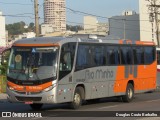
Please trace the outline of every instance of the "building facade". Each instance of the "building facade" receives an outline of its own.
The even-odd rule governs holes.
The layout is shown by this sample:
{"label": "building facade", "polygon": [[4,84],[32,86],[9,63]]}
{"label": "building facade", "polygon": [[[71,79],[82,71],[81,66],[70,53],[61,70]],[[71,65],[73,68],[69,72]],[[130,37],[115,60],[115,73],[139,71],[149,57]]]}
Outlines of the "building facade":
{"label": "building facade", "polygon": [[6,17],[2,16],[2,12],[0,10],[0,46],[2,47],[6,47],[7,45],[6,35],[5,24],[5,18]]}
{"label": "building facade", "polygon": [[121,14],[123,15],[118,16],[114,16],[110,18],[109,19],[109,35],[114,36],[117,38],[122,39],[138,40],[140,40],[140,30],[139,19],[139,15],[135,13],[137,12],[131,11],[125,11]]}
{"label": "building facade", "polygon": [[44,0],[44,24],[49,24],[53,26],[55,26],[55,30],[53,31],[66,31],[66,11],[65,4],[65,0]]}
{"label": "building facade", "polygon": [[97,31],[97,25],[98,21],[96,17],[92,16],[84,16],[84,31],[87,33],[89,33],[93,31]]}
{"label": "building facade", "polygon": [[103,35],[107,35],[108,29],[108,24],[106,23],[102,23],[98,22],[97,18],[93,16],[84,16],[84,34],[94,34]]}
{"label": "building facade", "polygon": [[56,27],[55,27],[51,24],[42,24],[41,27],[41,33],[43,36],[47,34],[55,32]]}
{"label": "building facade", "polygon": [[[153,2],[155,1],[155,4],[159,5],[160,5],[160,4],[159,0],[150,0],[152,1],[150,2],[146,0],[139,0],[139,5],[140,21],[140,37],[141,41],[152,41],[156,43],[157,45],[157,36],[156,32],[157,28],[158,27],[160,28],[160,26],[158,26],[155,23],[155,19],[154,8],[152,8],[148,5],[154,4]],[[159,11],[160,13],[160,9],[159,7]],[[160,21],[160,17],[159,15],[159,19]]]}
{"label": "building facade", "polygon": [[18,35],[15,39],[15,41],[21,39],[27,38],[31,38],[36,37],[36,34],[33,32],[26,32],[28,33],[24,33],[20,35]]}

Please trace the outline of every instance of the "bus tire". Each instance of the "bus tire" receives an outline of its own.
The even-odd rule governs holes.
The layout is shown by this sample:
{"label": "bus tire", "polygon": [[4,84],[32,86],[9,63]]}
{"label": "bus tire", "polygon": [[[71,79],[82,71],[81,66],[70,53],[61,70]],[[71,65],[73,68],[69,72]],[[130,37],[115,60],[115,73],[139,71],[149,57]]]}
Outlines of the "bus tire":
{"label": "bus tire", "polygon": [[43,104],[33,103],[35,104],[30,104],[30,106],[32,109],[33,110],[40,110],[42,108]]}
{"label": "bus tire", "polygon": [[127,86],[125,95],[123,96],[122,97],[123,102],[131,102],[133,100],[134,96],[134,89],[132,84],[130,82]]}
{"label": "bus tire", "polygon": [[78,109],[82,104],[82,94],[84,94],[84,89],[81,87],[77,87],[75,90],[73,98],[73,100],[70,104],[70,107],[73,109]]}

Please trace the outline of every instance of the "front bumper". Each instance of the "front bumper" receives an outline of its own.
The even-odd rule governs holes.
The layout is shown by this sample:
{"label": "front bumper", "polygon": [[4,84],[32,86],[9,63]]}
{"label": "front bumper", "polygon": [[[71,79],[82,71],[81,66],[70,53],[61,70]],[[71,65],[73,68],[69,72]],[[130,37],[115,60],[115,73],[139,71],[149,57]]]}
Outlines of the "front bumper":
{"label": "front bumper", "polygon": [[57,103],[56,98],[56,89],[54,88],[51,90],[47,92],[33,93],[35,94],[31,93],[20,93],[16,91],[14,91],[10,90],[7,86],[7,92],[8,96],[7,98],[9,102],[19,102],[23,103],[27,102],[40,103],[50,103],[52,104]]}

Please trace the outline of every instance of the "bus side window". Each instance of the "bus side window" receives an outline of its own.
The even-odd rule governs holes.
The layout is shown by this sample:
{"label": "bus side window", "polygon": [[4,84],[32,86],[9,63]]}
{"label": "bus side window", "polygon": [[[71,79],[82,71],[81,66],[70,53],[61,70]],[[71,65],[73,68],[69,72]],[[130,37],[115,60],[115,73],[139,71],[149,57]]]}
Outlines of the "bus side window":
{"label": "bus side window", "polygon": [[91,53],[90,46],[88,45],[79,45],[77,55],[76,61],[77,59],[76,64],[76,70],[81,70],[86,68],[91,67],[91,62],[90,57],[91,59]]}
{"label": "bus side window", "polygon": [[119,65],[120,63],[120,59],[119,48],[116,46],[111,46],[107,47],[107,54],[108,58],[107,56],[108,60],[108,65]]}
{"label": "bus side window", "polygon": [[144,48],[144,52],[145,56],[144,54],[145,60],[145,64],[151,64],[154,60],[155,59],[154,48],[152,47],[146,47]]}
{"label": "bus side window", "polygon": [[133,63],[133,57],[132,48],[124,46],[122,47],[121,48],[121,64],[124,65],[132,65]]}
{"label": "bus side window", "polygon": [[106,59],[104,53],[104,47],[102,46],[94,46],[93,53],[94,53],[93,56],[95,66],[101,66],[106,65]]}
{"label": "bus side window", "polygon": [[157,53],[157,64],[160,65],[160,52],[158,50]]}
{"label": "bus side window", "polygon": [[144,52],[142,47],[133,47],[134,60],[134,64],[138,64],[136,65],[140,64],[144,64]]}

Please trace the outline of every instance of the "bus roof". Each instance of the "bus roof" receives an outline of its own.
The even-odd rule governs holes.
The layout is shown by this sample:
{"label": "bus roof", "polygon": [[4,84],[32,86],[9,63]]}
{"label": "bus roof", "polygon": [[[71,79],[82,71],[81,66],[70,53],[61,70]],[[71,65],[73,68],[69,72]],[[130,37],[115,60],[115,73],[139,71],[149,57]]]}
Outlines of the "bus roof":
{"label": "bus roof", "polygon": [[100,38],[95,39],[76,37],[38,37],[34,38],[28,38],[19,40],[15,42],[14,42],[13,46],[29,46],[27,47],[32,46],[59,46],[65,43],[70,42],[75,42],[92,43],[102,43],[119,44],[129,44],[146,45],[155,45],[154,42],[137,41],[127,40],[122,40],[112,39],[108,39],[104,37],[99,39]]}

